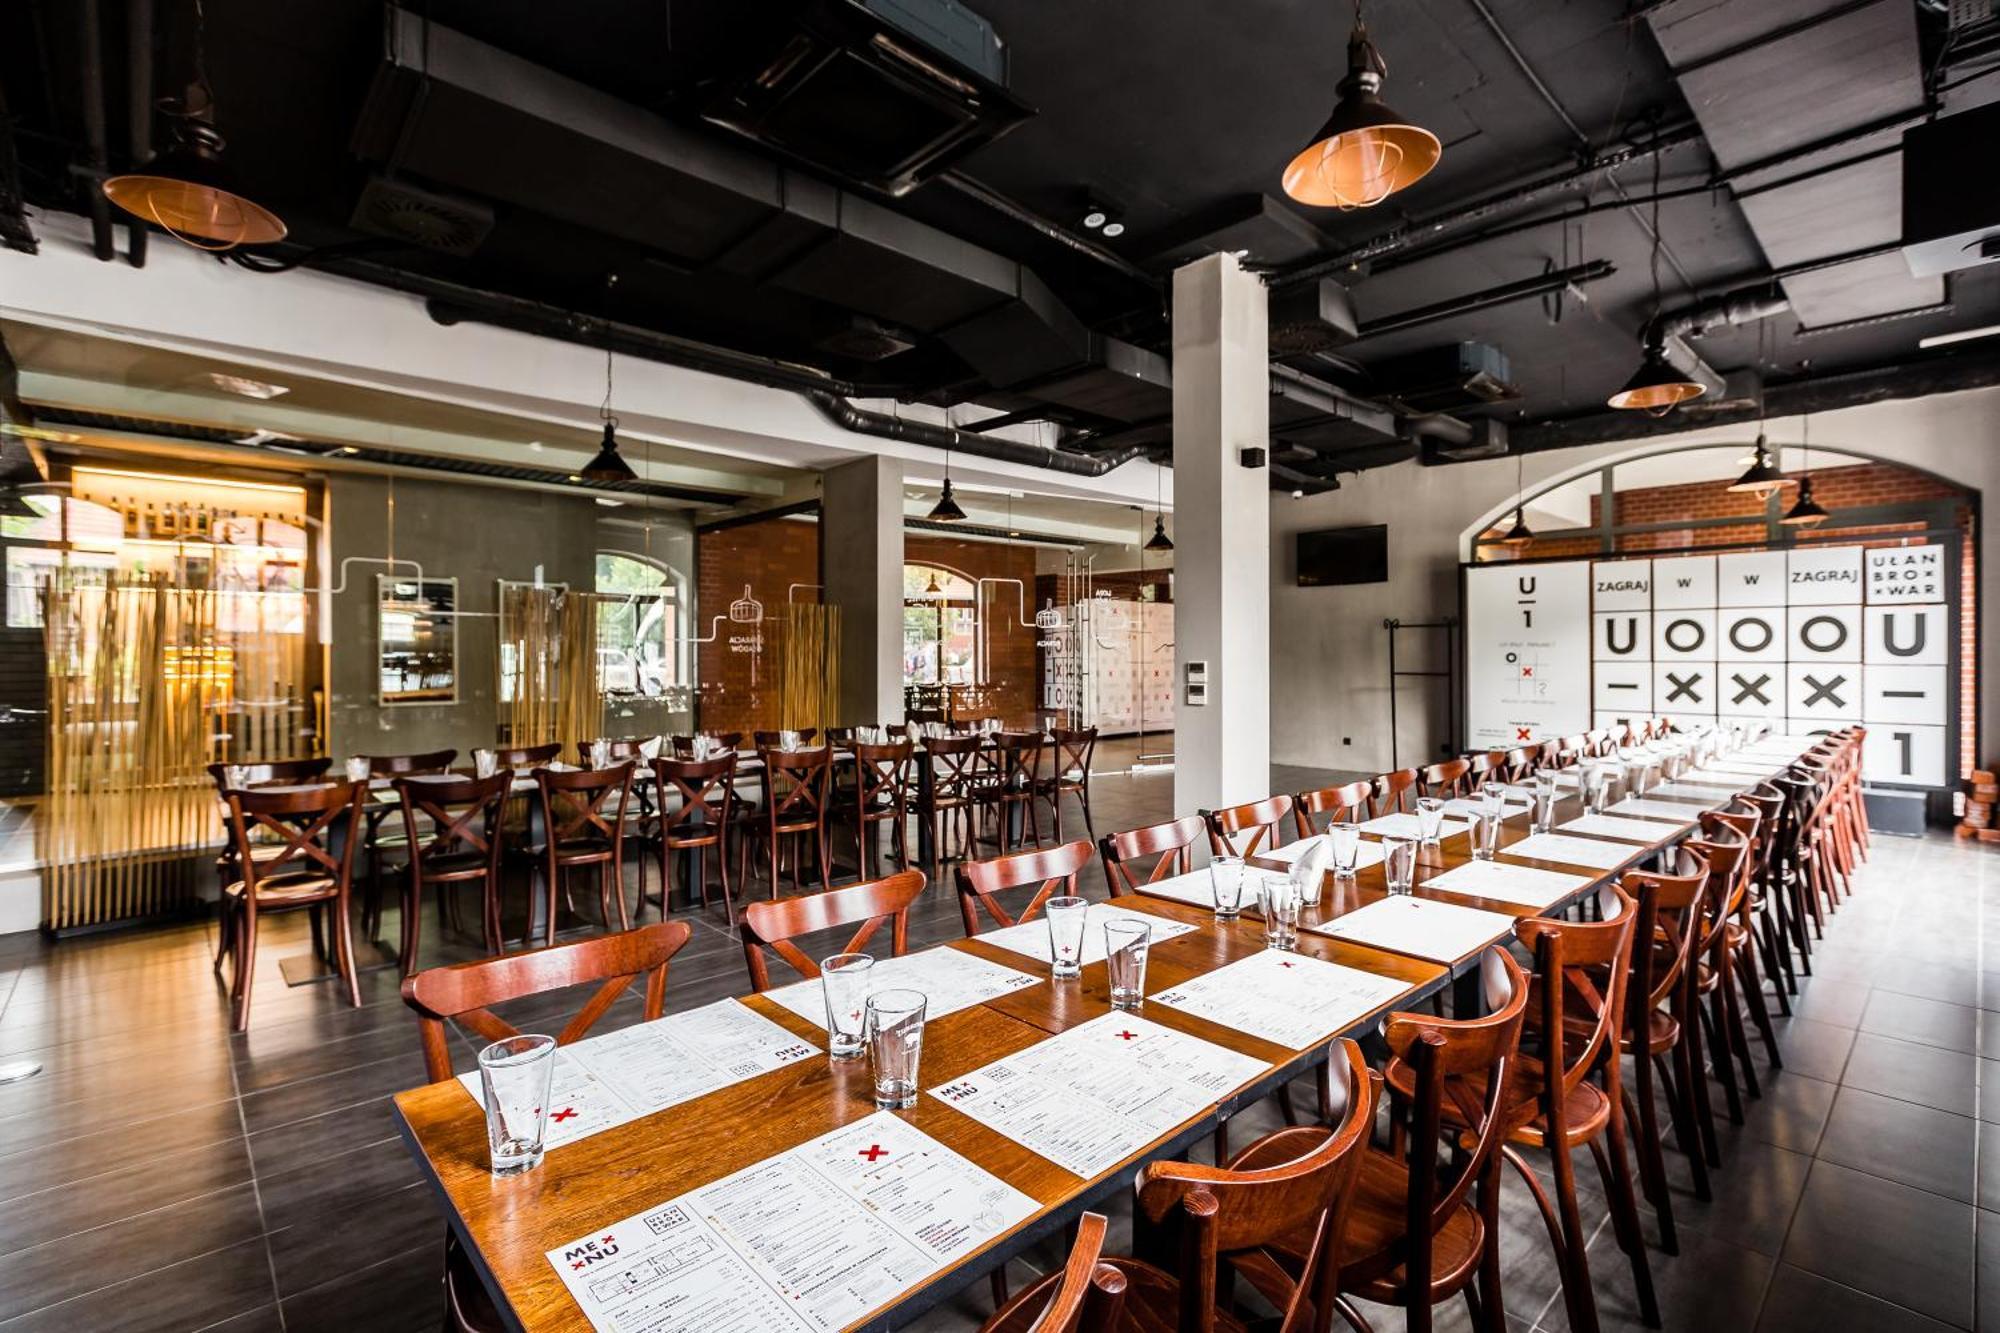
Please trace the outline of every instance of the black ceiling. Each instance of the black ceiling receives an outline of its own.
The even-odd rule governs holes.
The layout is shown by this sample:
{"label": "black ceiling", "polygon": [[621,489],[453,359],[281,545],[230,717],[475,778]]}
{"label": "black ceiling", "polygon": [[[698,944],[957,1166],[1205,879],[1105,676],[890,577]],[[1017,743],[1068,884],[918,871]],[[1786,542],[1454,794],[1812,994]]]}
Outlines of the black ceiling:
{"label": "black ceiling", "polygon": [[[1104,377],[1104,362],[1167,350],[1166,280],[1176,260],[1207,249],[1242,248],[1274,277],[1407,226],[1374,263],[1342,270],[1362,326],[1567,267],[1608,260],[1614,271],[1560,297],[1520,299],[1352,342],[1325,358],[1287,358],[1340,392],[1382,393],[1375,370],[1403,354],[1469,339],[1504,353],[1519,397],[1457,414],[1503,416],[1520,433],[1595,412],[1637,363],[1637,331],[1654,309],[1648,205],[1618,206],[1660,190],[1663,302],[1671,307],[1772,276],[1772,262],[1737,193],[1782,175],[1894,150],[1897,126],[1721,187],[1717,149],[1702,134],[1738,95],[1715,48],[1688,53],[1685,37],[1724,10],[1750,22],[1751,42],[1836,22],[1861,7],[1846,0],[1408,0],[1369,8],[1369,25],[1390,66],[1386,99],[1445,141],[1441,166],[1383,207],[1346,213],[1301,209],[1282,199],[1277,174],[1328,110],[1344,61],[1348,6],[1279,0],[972,1],[1007,44],[1008,89],[1035,114],[938,178],[892,200],[851,185],[831,209],[843,218],[886,208],[869,237],[837,229],[761,265],[744,260],[745,236],[781,232],[812,173],[700,118],[725,63],[689,34],[705,11],[772,25],[813,0],[568,0],[434,0],[411,8],[436,26],[605,95],[586,119],[641,135],[674,126],[715,150],[769,198],[733,217],[734,195],[694,196],[627,168],[630,154],[583,157],[508,106],[436,97],[420,135],[407,96],[374,153],[361,130],[385,64],[385,7],[376,0],[206,0],[207,61],[232,162],[246,192],[283,215],[294,235],[279,257],[359,244],[308,259],[381,279],[421,278],[615,319],[622,326],[819,368],[857,387],[889,385],[907,396],[1048,413],[1090,438],[1159,438],[1164,386],[1150,372]],[[83,212],[80,167],[91,165],[86,48],[101,49],[109,168],[129,160],[131,18],[152,9],[162,85],[188,60],[193,0],[24,0],[0,12],[0,82],[30,203]],[[1718,373],[1751,368],[1780,383],[1912,360],[1920,335],[2000,321],[2000,281],[1991,265],[1951,276],[1947,309],[1808,333],[1796,315],[1706,333],[1695,348]],[[1946,111],[1989,96],[1992,44],[1948,39],[1945,16],[1917,0],[1877,0],[1912,38],[1908,52],[1826,48],[1823,71],[1792,66],[1761,76],[1874,90],[1878,101],[1944,89]],[[390,158],[406,182],[491,211],[492,226],[466,255],[382,242],[350,227],[357,200]],[[1448,216],[1470,202],[1657,136],[1679,146],[1462,221]],[[998,348],[1016,329],[1066,350],[1010,383]],[[1114,242],[1085,237],[1075,218],[1085,191],[1122,206],[1126,232]],[[913,346],[882,361],[848,355],[857,310]],[[965,313],[1011,284],[1020,309],[969,340]],[[1808,203],[1819,226],[1848,204],[1835,189]],[[699,234],[702,219],[736,229],[721,250]],[[1074,234],[1054,238],[993,194]],[[921,222],[903,255],[895,217]]]}

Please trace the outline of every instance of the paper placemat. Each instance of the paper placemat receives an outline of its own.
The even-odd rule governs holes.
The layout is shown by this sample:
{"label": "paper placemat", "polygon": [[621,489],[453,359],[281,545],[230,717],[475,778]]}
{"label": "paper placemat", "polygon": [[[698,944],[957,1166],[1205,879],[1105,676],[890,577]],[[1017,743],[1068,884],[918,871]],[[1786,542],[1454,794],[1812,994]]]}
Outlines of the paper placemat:
{"label": "paper placemat", "polygon": [[1713,801],[1719,801],[1734,795],[1750,785],[1749,781],[1726,781],[1702,782],[1689,779],[1682,779],[1662,783],[1651,790],[1657,795],[1681,796]]}
{"label": "paper placemat", "polygon": [[[1105,960],[1104,924],[1112,921],[1133,920],[1146,925],[1151,929],[1150,943],[1155,944],[1195,931],[1196,926],[1149,913],[1121,903],[1115,905],[1110,903],[1092,903],[1087,906],[1080,965],[1088,965]],[[1043,917],[1032,920],[979,935],[978,940],[1031,958],[1044,965],[1052,962],[1048,923]]]}
{"label": "paper placemat", "polygon": [[1149,1000],[1291,1049],[1304,1049],[1344,1031],[1370,1013],[1402,995],[1407,983],[1301,954],[1270,948],[1152,996]]}
{"label": "paper placemat", "polygon": [[1481,947],[1513,934],[1514,916],[1408,896],[1393,896],[1369,904],[1327,923],[1309,927],[1314,933],[1446,964],[1451,963]]}
{"label": "paper placemat", "polygon": [[[1327,840],[1325,834],[1291,843],[1271,852],[1259,854],[1259,859],[1287,865],[1291,865],[1310,848]],[[1356,853],[1356,869],[1363,869],[1381,863],[1385,854],[1380,843],[1364,839],[1358,842]]]}
{"label": "paper placemat", "polygon": [[1624,844],[1551,832],[1536,834],[1500,849],[1500,856],[1535,859],[1607,870],[1622,866],[1636,854],[1633,847]]}
{"label": "paper placemat", "polygon": [[1213,884],[1208,870],[1204,868],[1190,873],[1172,876],[1150,883],[1140,883],[1135,889],[1141,894],[1169,899],[1212,910],[1214,906]]}
{"label": "paper placemat", "polygon": [[[1476,799],[1466,798],[1456,798],[1446,802],[1445,811],[1448,817],[1454,815],[1468,817],[1479,814],[1481,809],[1480,803]],[[1502,820],[1527,813],[1528,807],[1526,802],[1509,799],[1503,802]]]}
{"label": "paper placemat", "polygon": [[1516,903],[1536,909],[1542,909],[1590,885],[1594,878],[1493,861],[1475,861],[1465,863],[1422,882],[1422,888]]}
{"label": "paper placemat", "polygon": [[1656,843],[1674,831],[1658,821],[1587,814],[1558,826],[1557,831],[1612,838],[1627,842]]}
{"label": "paper placemat", "polygon": [[[1014,970],[961,950],[943,946],[900,957],[878,958],[870,972],[870,991],[907,987],[927,996],[926,1017],[930,1021],[1004,994],[1038,984],[1045,978]],[[815,978],[765,992],[768,998],[823,1029],[826,1021],[825,996],[821,981]]]}
{"label": "paper placemat", "polygon": [[1699,807],[1683,803],[1648,799],[1644,797],[1627,797],[1607,807],[1607,814],[1660,820],[1677,824],[1695,823],[1700,813]]}
{"label": "paper placemat", "polygon": [[[1412,813],[1394,812],[1359,823],[1357,826],[1362,833],[1373,836],[1400,836],[1416,839],[1419,835],[1418,817]],[[1470,826],[1466,823],[1447,819],[1441,825],[1441,838],[1448,838],[1464,834]]]}

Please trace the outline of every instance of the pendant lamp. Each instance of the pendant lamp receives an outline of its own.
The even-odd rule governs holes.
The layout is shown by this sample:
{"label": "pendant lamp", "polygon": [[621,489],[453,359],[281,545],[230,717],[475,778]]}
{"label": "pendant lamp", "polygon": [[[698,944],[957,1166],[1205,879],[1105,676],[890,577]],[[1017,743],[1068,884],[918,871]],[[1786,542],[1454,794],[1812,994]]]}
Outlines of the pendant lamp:
{"label": "pendant lamp", "polygon": [[1524,466],[1522,456],[1517,453],[1517,502],[1513,524],[1501,537],[1501,542],[1512,547],[1522,546],[1533,539],[1534,534],[1525,522],[1524,511],[1524,494],[1522,480]]}
{"label": "pendant lamp", "polygon": [[1761,431],[1755,443],[1753,460],[1744,473],[1727,488],[1734,493],[1751,493],[1764,498],[1782,488],[1788,480],[1774,464],[1764,435]]}
{"label": "pendant lamp", "polygon": [[1648,345],[1640,366],[1626,383],[1606,400],[1613,409],[1642,410],[1656,416],[1664,416],[1680,403],[1702,396],[1706,391],[1705,386],[1673,367],[1666,359],[1663,348],[1657,345]]}
{"label": "pendant lamp", "polygon": [[1370,38],[1357,0],[1354,25],[1348,44],[1348,73],[1338,86],[1339,99],[1326,122],[1286,168],[1281,179],[1285,194],[1302,204],[1347,210],[1373,206],[1424,177],[1438,162],[1442,149],[1438,137],[1387,107],[1379,95],[1387,70],[1386,62]]}
{"label": "pendant lamp", "polygon": [[1779,520],[1781,524],[1793,527],[1812,527],[1824,522],[1831,516],[1829,511],[1815,501],[1813,494],[1813,484],[1810,471],[1809,436],[1809,418],[1802,425],[1802,449],[1804,453],[1804,473],[1796,502]]}
{"label": "pendant lamp", "polygon": [[1159,553],[1174,551],[1174,544],[1164,530],[1162,499],[1162,484],[1159,472],[1156,468],[1156,504],[1155,523],[1152,535],[1144,544],[1143,550]]}
{"label": "pendant lamp", "polygon": [[961,522],[968,516],[955,500],[949,471],[950,463],[950,451],[946,450],[944,474],[939,498],[927,515],[927,520],[939,522]]}
{"label": "pendant lamp", "polygon": [[607,347],[606,356],[606,393],[600,412],[604,422],[602,441],[598,453],[578,474],[585,480],[595,482],[615,482],[635,480],[636,474],[619,454],[616,433],[617,419],[611,410],[613,376],[612,353]]}

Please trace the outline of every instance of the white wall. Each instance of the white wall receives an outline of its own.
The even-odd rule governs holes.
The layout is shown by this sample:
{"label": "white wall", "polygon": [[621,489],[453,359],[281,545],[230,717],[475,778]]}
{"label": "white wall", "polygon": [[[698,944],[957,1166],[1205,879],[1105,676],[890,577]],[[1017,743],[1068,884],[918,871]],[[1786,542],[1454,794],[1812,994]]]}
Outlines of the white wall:
{"label": "white wall", "polygon": [[[1457,566],[1469,551],[1468,536],[1513,507],[1517,460],[1508,458],[1426,469],[1411,462],[1344,479],[1341,491],[1298,500],[1274,499],[1271,510],[1272,762],[1377,771],[1390,765],[1386,616],[1416,622],[1458,614]],[[1921,468],[1984,494],[2000,494],[2000,387],[1923,398],[1883,402],[1817,415],[1811,421],[1812,445]],[[1329,588],[1297,588],[1293,536],[1302,529],[1387,523],[1390,579],[1384,584]],[[1529,455],[1523,461],[1527,493],[1620,459],[1697,445],[1750,443],[1756,426],[1747,424]],[[1443,681],[1405,680],[1398,695],[1400,761],[1407,765],[1435,756],[1444,737]],[[1978,754],[1983,761],[2000,749],[2000,689],[1981,689]],[[1978,626],[1983,660],[2000,641],[2000,597],[1985,597]],[[1979,527],[1981,573],[2000,566],[2000,531],[1983,513]],[[1796,417],[1771,419],[1766,428],[1773,443],[1796,443],[1802,426]],[[1405,633],[1398,642],[1399,668],[1442,666],[1440,659],[1402,661],[1403,648],[1418,649],[1420,636]]]}

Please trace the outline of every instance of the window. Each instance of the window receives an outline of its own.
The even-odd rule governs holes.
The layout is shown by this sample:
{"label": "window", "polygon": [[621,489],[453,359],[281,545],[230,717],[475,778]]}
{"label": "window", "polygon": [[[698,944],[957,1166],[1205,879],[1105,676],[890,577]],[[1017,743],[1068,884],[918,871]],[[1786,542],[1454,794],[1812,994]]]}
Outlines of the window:
{"label": "window", "polygon": [[977,590],[972,580],[945,568],[919,564],[906,564],[904,576],[904,685],[972,685],[978,680],[978,647]]}
{"label": "window", "polygon": [[666,567],[642,558],[615,552],[600,552],[596,559],[596,590],[600,596],[598,615],[599,688],[609,696],[660,698],[683,693],[687,682],[682,612],[685,594],[684,579]]}

